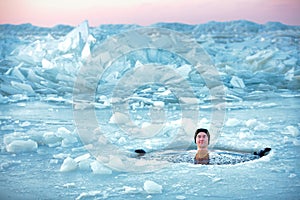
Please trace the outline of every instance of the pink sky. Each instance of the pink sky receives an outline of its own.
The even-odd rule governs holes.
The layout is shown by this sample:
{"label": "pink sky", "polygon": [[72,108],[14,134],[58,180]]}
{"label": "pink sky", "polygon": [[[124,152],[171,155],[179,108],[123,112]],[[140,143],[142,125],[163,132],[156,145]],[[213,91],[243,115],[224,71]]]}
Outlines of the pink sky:
{"label": "pink sky", "polygon": [[89,21],[90,26],[97,26],[101,24],[133,24],[148,25],[160,22],[177,22],[191,24],[198,24],[205,23],[209,21],[227,21],[244,19],[264,24],[269,21],[277,21],[291,25],[300,25],[300,0],[205,0],[0,0],[0,24],[14,24],[31,23],[38,26],[54,26],[58,24],[66,24],[75,26],[85,20]]}

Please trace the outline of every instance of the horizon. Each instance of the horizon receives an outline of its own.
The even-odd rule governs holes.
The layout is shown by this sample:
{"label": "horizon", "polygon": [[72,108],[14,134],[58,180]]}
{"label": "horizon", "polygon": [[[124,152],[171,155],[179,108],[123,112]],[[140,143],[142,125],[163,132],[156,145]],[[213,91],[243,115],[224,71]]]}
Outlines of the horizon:
{"label": "horizon", "polygon": [[65,26],[76,27],[85,22],[86,21],[88,22],[89,27],[95,28],[104,25],[129,25],[146,26],[151,26],[157,24],[180,24],[192,26],[207,24],[212,23],[224,23],[237,22],[241,21],[242,22],[247,22],[254,23],[258,25],[265,25],[269,23],[279,23],[283,25],[288,26],[300,27],[300,25],[293,25],[285,24],[281,22],[277,21],[269,21],[265,23],[259,23],[252,21],[248,20],[244,20],[240,19],[242,20],[223,21],[214,21],[214,20],[202,23],[196,24],[192,24],[177,22],[158,22],[151,24],[147,25],[133,24],[123,24],[119,23],[109,24],[100,24],[96,26],[94,26],[90,25],[89,21],[87,20],[84,20],[78,24],[74,25],[66,24],[57,24],[53,26],[40,26],[30,23],[12,24],[4,23],[6,24],[0,24],[0,26],[5,25],[11,25],[15,26],[30,25],[35,27],[46,28],[53,28],[57,26]]}
{"label": "horizon", "polygon": [[86,20],[91,27],[95,27],[106,24],[133,24],[143,26],[152,25],[158,23],[178,23],[192,25],[203,24],[211,22],[224,22],[244,20],[260,24],[265,24],[269,22],[279,22],[286,25],[296,26],[300,26],[300,1],[294,0],[254,0],[250,1],[242,0],[228,0],[225,2],[219,2],[216,0],[190,0],[188,4],[183,0],[166,0],[162,1],[156,0],[127,0],[126,2],[115,0],[106,1],[98,0],[58,0],[58,4],[53,0],[24,0],[22,1],[14,0],[8,1],[0,1],[0,24],[10,24],[14,25],[27,24],[43,27],[53,27],[59,25],[63,25],[76,26]]}

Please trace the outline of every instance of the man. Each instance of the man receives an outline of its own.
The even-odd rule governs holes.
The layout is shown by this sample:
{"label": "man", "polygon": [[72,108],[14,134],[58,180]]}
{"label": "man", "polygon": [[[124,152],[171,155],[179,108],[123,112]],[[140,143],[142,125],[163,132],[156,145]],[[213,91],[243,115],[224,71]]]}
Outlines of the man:
{"label": "man", "polygon": [[197,145],[197,152],[194,159],[194,163],[197,164],[209,164],[209,158],[208,147],[210,140],[210,135],[208,130],[203,128],[199,128],[201,129],[197,129],[194,136],[194,141]]}
{"label": "man", "polygon": [[[255,159],[262,157],[268,154],[271,150],[271,148],[266,148],[258,152],[254,152],[252,157],[250,153],[250,152],[246,154],[247,153],[241,153],[243,159],[238,159],[238,162],[234,160],[229,159],[221,153],[218,153],[219,157],[224,157],[224,159],[219,159],[215,160],[213,156],[211,159],[209,157],[208,146],[210,142],[210,134],[208,130],[203,128],[198,128],[200,129],[197,129],[194,135],[194,142],[196,143],[197,147],[197,152],[194,158],[194,164],[234,164],[236,163],[243,162]],[[140,156],[144,156],[146,153],[146,151],[142,149],[138,149],[134,151],[139,154],[137,155]],[[173,158],[172,157],[172,162],[178,162],[178,155]],[[191,161],[189,160],[190,161],[185,161],[187,162]]]}

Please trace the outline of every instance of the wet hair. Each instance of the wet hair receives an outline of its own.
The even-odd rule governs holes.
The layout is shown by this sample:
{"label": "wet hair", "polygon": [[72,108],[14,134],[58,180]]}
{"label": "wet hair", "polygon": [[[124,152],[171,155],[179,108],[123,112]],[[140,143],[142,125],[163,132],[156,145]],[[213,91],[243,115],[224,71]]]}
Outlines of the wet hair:
{"label": "wet hair", "polygon": [[210,142],[210,134],[208,130],[203,128],[200,128],[196,130],[194,137],[194,141],[196,144],[196,138],[198,134],[198,133],[202,132],[206,133],[206,134],[208,138],[208,145]]}

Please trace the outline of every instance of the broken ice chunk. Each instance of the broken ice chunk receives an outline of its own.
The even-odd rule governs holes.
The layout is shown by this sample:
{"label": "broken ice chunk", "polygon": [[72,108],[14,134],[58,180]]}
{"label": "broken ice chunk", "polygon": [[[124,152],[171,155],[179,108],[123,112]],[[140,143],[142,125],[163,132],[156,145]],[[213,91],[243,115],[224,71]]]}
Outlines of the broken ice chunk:
{"label": "broken ice chunk", "polygon": [[232,127],[237,126],[241,123],[240,120],[239,120],[235,118],[230,118],[226,121],[225,125],[229,127]]}
{"label": "broken ice chunk", "polygon": [[71,38],[65,38],[63,41],[58,44],[58,49],[63,52],[66,52],[71,48],[72,42]]}
{"label": "broken ice chunk", "polygon": [[74,144],[78,142],[78,139],[74,136],[70,135],[66,137],[62,140],[61,146],[64,147],[70,147],[74,145]]}
{"label": "broken ice chunk", "polygon": [[53,63],[48,60],[44,58],[43,58],[41,62],[42,62],[42,67],[45,69],[52,69],[54,67]]}
{"label": "broken ice chunk", "polygon": [[130,120],[128,116],[124,114],[119,112],[115,112],[111,117],[109,121],[109,123],[114,124],[125,124],[130,122]]}
{"label": "broken ice chunk", "polygon": [[50,147],[52,147],[57,146],[61,144],[61,138],[57,136],[56,135],[55,133],[51,132],[47,132],[43,134],[43,143],[49,146]]}
{"label": "broken ice chunk", "polygon": [[15,140],[6,146],[7,153],[8,152],[12,153],[29,152],[36,151],[38,147],[37,143],[35,141],[31,140],[25,140],[27,141],[21,140]]}
{"label": "broken ice chunk", "polygon": [[87,59],[91,54],[90,50],[90,46],[89,43],[86,43],[81,53],[81,58],[83,59]]}
{"label": "broken ice chunk", "polygon": [[255,119],[250,119],[245,122],[245,123],[247,127],[251,127],[252,128],[258,124],[257,120]]}
{"label": "broken ice chunk", "polygon": [[10,75],[15,77],[22,81],[25,81],[26,79],[20,70],[19,71],[20,67],[24,64],[23,63],[22,61],[19,65],[8,70],[5,74],[6,75]]}
{"label": "broken ice chunk", "polygon": [[294,76],[294,72],[295,74],[294,66],[293,68],[286,72],[284,75],[285,80],[292,81],[292,80]]}
{"label": "broken ice chunk", "polygon": [[236,76],[233,76],[230,82],[230,83],[233,87],[240,88],[245,88],[245,85],[242,79]]}
{"label": "broken ice chunk", "polygon": [[147,193],[152,194],[158,193],[162,193],[162,186],[153,181],[150,181],[148,180],[144,182],[144,189]]}
{"label": "broken ice chunk", "polygon": [[14,88],[22,90],[20,92],[20,93],[35,94],[35,93],[31,86],[27,84],[14,81],[11,81],[11,84]]}
{"label": "broken ice chunk", "polygon": [[100,163],[97,161],[95,161],[90,164],[91,166],[91,168],[94,174],[112,174],[112,170],[104,166]]}
{"label": "broken ice chunk", "polygon": [[74,161],[78,163],[82,161],[90,158],[92,156],[88,153],[87,153],[85,154],[84,154],[75,158]]}
{"label": "broken ice chunk", "polygon": [[286,129],[287,129],[287,133],[295,137],[299,136],[299,129],[298,131],[297,127],[291,126],[287,126]]}
{"label": "broken ice chunk", "polygon": [[67,157],[63,162],[63,163],[60,168],[61,173],[62,172],[66,172],[75,170],[77,167],[78,166],[74,159],[73,159],[69,157]]}
{"label": "broken ice chunk", "polygon": [[8,102],[8,97],[4,97],[3,94],[2,96],[0,92],[0,103],[4,103],[4,104]]}
{"label": "broken ice chunk", "polygon": [[192,70],[191,65],[185,65],[187,64],[183,65],[177,68],[176,71],[177,73],[186,78],[190,75],[189,74]]}
{"label": "broken ice chunk", "polygon": [[79,25],[66,35],[63,39],[58,45],[59,50],[63,52],[66,52],[71,49],[78,49],[76,48],[82,49],[84,44],[86,43],[89,37],[89,30],[88,23],[89,22],[85,21]]}

